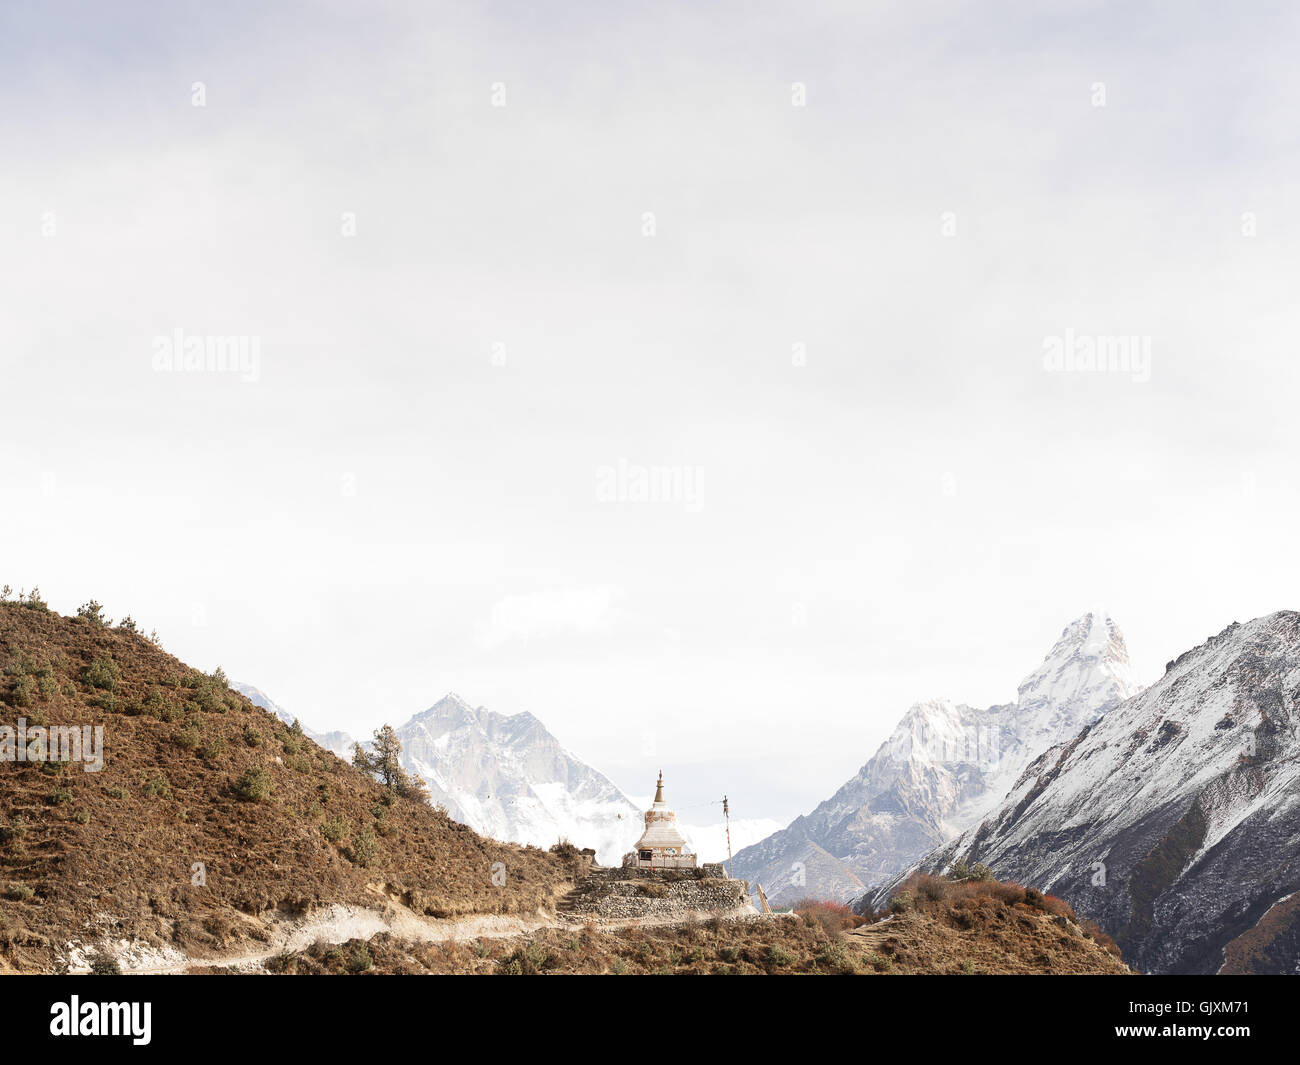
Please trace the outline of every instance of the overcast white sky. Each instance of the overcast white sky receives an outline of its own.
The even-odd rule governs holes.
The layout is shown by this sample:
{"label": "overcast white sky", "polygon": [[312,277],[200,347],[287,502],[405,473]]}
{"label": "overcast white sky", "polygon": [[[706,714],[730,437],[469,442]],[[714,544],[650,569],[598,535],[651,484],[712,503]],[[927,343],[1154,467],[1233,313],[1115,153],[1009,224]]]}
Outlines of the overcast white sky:
{"label": "overcast white sky", "polygon": [[[1296,274],[1300,264],[1297,12],[1292,4],[1089,3],[778,4],[11,3],[0,6],[0,474],[9,506],[0,527],[0,582],[39,587],[64,614],[91,596],[159,631],[168,651],[257,685],[312,726],[361,732],[422,710],[448,690],[505,713],[532,710],[576,753],[638,795],[662,766],[682,806],[730,792],[737,816],[793,817],[855,772],[916,698],[945,695],[979,705],[1008,700],[1071,618],[1102,604],[1124,628],[1140,679],[1231,622],[1296,605]],[[1044,345],[1063,337],[1140,336],[1150,347],[1149,381],[1124,372],[1047,372]],[[257,337],[259,373],[157,372],[155,337]],[[679,477],[667,500],[635,502],[638,475],[656,466]]]}

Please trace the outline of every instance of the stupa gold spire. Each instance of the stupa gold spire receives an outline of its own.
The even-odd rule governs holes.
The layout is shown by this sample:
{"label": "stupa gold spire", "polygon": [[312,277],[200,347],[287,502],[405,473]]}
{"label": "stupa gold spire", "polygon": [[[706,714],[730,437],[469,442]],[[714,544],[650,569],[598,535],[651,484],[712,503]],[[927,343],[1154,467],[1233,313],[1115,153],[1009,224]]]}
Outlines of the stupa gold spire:
{"label": "stupa gold spire", "polygon": [[685,839],[676,827],[674,813],[665,802],[663,775],[660,769],[653,805],[645,814],[645,831],[635,845],[634,854],[627,856],[637,869],[696,868],[696,855],[688,852]]}

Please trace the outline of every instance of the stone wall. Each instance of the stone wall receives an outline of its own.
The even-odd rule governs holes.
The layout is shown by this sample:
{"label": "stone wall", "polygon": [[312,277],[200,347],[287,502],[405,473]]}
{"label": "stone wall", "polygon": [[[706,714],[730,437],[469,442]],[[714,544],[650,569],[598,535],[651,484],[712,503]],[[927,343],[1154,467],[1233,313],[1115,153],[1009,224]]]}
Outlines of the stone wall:
{"label": "stone wall", "polygon": [[698,866],[691,865],[669,869],[662,868],[654,869],[639,865],[634,851],[623,856],[621,868],[599,869],[600,874],[619,878],[637,875],[651,875],[662,874],[666,876],[686,876],[698,878],[709,878],[726,879],[727,875],[724,863],[704,863]]}
{"label": "stone wall", "polygon": [[[645,918],[682,919],[715,915],[728,916],[754,911],[748,899],[748,883],[742,880],[732,880],[704,870],[649,870],[605,869],[595,871],[581,883],[560,907],[562,913],[576,920],[621,920]],[[722,868],[715,863],[709,863],[720,872]]]}

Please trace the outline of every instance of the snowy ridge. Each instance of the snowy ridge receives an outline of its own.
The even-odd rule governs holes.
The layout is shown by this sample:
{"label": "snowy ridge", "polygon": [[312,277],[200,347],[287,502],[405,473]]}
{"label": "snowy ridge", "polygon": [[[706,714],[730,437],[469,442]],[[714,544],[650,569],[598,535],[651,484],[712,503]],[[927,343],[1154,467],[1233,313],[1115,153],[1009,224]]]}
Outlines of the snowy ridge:
{"label": "snowy ridge", "polygon": [[[304,734],[323,748],[350,762],[354,741],[348,733],[340,731],[321,733],[314,731],[300,721]],[[259,689],[246,683],[232,682],[230,686],[250,700],[253,704],[271,712],[286,724],[292,725],[296,717],[278,705]]]}
{"label": "snowy ridge", "polygon": [[[608,779],[566,751],[537,718],[528,711],[506,716],[468,703],[453,692],[395,730],[403,746],[402,764],[428,784],[432,801],[445,807],[450,816],[485,836],[547,848],[562,839],[594,849],[601,864],[617,865],[642,832],[644,807],[634,804]],[[707,860],[725,860],[726,848],[723,825],[681,826],[689,846]],[[770,820],[732,821],[733,848],[741,847],[780,826]],[[305,735],[350,762],[354,740],[345,732],[318,733],[303,725]],[[290,725],[296,717],[252,685],[236,683],[231,686]]]}
{"label": "snowy ridge", "polygon": [[405,767],[428,783],[432,799],[446,807],[449,814],[482,834],[499,839],[548,847],[561,839],[595,849],[601,864],[616,864],[640,835],[642,813],[613,783],[566,751],[533,714],[525,712],[508,716],[472,706],[452,692],[398,729]]}
{"label": "snowy ridge", "polygon": [[1084,726],[1091,724],[1116,705],[1140,691],[1131,674],[1126,644],[1117,626],[1108,616],[1089,614],[1068,626],[1041,666],[1019,685],[1012,726],[1023,744],[1040,751],[1070,739]]}
{"label": "snowy ridge", "polygon": [[864,886],[887,881],[935,847],[979,821],[1002,798],[1033,759],[1054,744],[1093,723],[1136,691],[1122,634],[1109,616],[1089,613],[1068,624],[1044,660],[1019,686],[1017,702],[981,709],[943,699],[914,703],[890,736],[857,775],[811,813],[736,857],[736,875],[762,882],[773,900],[789,902],[805,896],[847,898],[861,893]]}
{"label": "snowy ridge", "polygon": [[[924,859],[922,868],[940,870],[958,856],[990,864],[998,874],[1060,893],[1114,934],[1132,962],[1156,972],[1216,972],[1226,948],[1267,910],[1300,888],[1300,614],[1283,612],[1231,627],[1169,664],[1163,679],[1097,721],[1087,731],[1037,758],[983,823]],[[1280,945],[1261,965],[1292,969],[1300,940],[1299,923],[1278,933]]]}

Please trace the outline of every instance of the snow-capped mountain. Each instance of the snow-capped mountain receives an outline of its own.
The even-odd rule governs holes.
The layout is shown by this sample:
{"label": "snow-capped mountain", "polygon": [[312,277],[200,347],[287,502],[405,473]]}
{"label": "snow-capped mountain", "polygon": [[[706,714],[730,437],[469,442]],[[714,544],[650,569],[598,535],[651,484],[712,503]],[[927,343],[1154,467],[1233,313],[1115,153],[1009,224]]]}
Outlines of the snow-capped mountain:
{"label": "snow-capped mountain", "polygon": [[[942,872],[957,856],[991,865],[995,874],[1059,894],[1117,938],[1129,963],[1153,972],[1293,972],[1300,956],[1300,613],[1282,612],[1229,628],[1169,664],[1162,679],[1028,766],[1004,801],[980,824],[924,859],[922,868]],[[888,887],[871,900],[884,902]]]}
{"label": "snow-capped mountain", "polygon": [[1043,662],[1020,686],[1016,703],[981,709],[940,699],[918,703],[908,710],[891,736],[856,776],[809,814],[735,857],[735,875],[760,882],[774,902],[791,902],[803,897],[849,898],[893,876],[979,820],[1004,796],[1028,763],[1046,749],[1094,722],[1135,692],[1123,636],[1108,616],[1088,614],[1068,625]]}
{"label": "snow-capped mountain", "polygon": [[403,746],[402,764],[428,784],[433,802],[442,804],[451,816],[482,834],[503,840],[549,846],[564,837],[579,847],[593,847],[601,864],[617,864],[641,834],[643,813],[608,779],[567,752],[534,715],[524,712],[506,716],[481,707],[473,708],[456,694],[449,694],[396,730]]}
{"label": "snow-capped mountain", "polygon": [[[304,734],[322,747],[347,760],[351,760],[354,741],[347,732],[335,731],[320,733],[308,728],[305,723],[299,721]],[[235,690],[246,696],[253,704],[273,713],[285,723],[291,725],[296,717],[278,705],[259,689],[251,685],[240,682],[232,682],[230,686]]]}
{"label": "snow-capped mountain", "polygon": [[[445,807],[450,816],[487,837],[548,847],[561,839],[595,849],[601,864],[617,864],[643,831],[643,814],[651,800],[636,804],[601,774],[567,752],[537,718],[527,712],[508,716],[471,706],[454,692],[395,730],[403,746],[402,764],[428,784],[432,801]],[[678,824],[690,847],[705,861],[725,861],[727,851],[723,823],[701,825]],[[768,819],[731,821],[733,850],[766,836],[780,825]],[[355,740],[345,731],[318,733],[301,722],[305,734],[323,747],[350,761]],[[296,718],[255,686],[235,681],[231,686],[290,725]]]}

